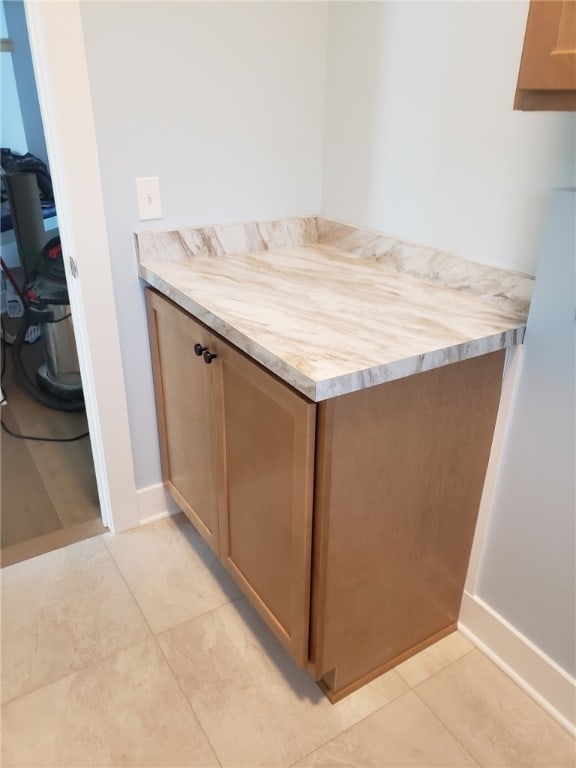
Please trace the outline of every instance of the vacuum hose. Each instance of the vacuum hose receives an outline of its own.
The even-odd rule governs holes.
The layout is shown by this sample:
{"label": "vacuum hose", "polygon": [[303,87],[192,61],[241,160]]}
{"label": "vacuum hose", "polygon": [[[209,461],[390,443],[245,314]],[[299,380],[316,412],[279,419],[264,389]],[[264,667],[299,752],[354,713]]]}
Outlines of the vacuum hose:
{"label": "vacuum hose", "polygon": [[32,397],[44,405],[51,408],[63,411],[81,411],[85,409],[84,400],[66,400],[55,397],[37,387],[31,379],[26,369],[22,360],[22,349],[26,333],[29,327],[33,324],[30,310],[27,308],[24,313],[23,317],[12,347],[12,357],[15,376],[17,384]]}

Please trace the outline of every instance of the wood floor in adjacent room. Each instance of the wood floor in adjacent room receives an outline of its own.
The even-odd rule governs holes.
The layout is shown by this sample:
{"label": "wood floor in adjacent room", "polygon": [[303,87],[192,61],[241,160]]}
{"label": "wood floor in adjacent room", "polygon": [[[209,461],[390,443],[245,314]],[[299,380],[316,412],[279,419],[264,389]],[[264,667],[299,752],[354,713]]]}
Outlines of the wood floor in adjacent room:
{"label": "wood floor in adjacent room", "polygon": [[[92,455],[88,438],[70,442],[43,442],[14,438],[2,430],[1,439],[1,565],[5,566],[101,533],[106,530],[101,521]],[[85,412],[68,413],[44,406],[25,393],[14,381],[12,362],[12,347],[8,343],[5,347],[6,357],[2,387],[7,403],[0,408],[1,419],[10,430],[21,434],[61,438],[74,436],[88,431]],[[38,340],[32,345],[24,345],[23,354],[28,368],[33,372],[42,360],[42,349]]]}

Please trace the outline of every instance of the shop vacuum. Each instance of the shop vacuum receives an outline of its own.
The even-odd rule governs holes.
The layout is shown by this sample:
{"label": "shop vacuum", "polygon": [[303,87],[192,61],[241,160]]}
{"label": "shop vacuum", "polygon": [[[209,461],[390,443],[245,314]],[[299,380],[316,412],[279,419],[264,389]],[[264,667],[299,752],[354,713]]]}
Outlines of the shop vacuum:
{"label": "shop vacuum", "polygon": [[[60,237],[54,237],[46,243],[41,252],[35,277],[25,286],[24,293],[26,306],[22,320],[14,341],[12,358],[16,380],[20,387],[36,400],[49,407],[65,411],[77,411],[85,409],[77,354],[69,303]],[[35,382],[26,369],[21,355],[27,331],[33,326],[38,326],[45,362],[37,369]]]}

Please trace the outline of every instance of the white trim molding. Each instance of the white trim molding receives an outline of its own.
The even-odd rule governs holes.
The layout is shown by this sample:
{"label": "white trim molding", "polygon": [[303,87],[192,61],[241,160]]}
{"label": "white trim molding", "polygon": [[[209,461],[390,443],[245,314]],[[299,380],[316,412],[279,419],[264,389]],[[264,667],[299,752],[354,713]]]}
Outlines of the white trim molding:
{"label": "white trim molding", "polygon": [[169,494],[164,484],[160,483],[137,490],[139,525],[145,525],[154,521],[178,514],[180,510]]}
{"label": "white trim molding", "polygon": [[[26,18],[55,196],[84,395],[103,523],[115,533],[138,525],[138,510],[124,381],[97,145],[79,0],[46,3],[25,0]],[[71,259],[76,263],[72,274]]]}
{"label": "white trim molding", "polygon": [[576,681],[511,624],[475,594],[490,517],[493,508],[500,470],[510,426],[512,412],[525,354],[524,345],[508,349],[500,403],[478,516],[459,619],[458,628],[465,635],[570,733],[576,736]]}
{"label": "white trim molding", "polygon": [[571,734],[576,737],[576,681],[513,626],[478,597],[465,592],[463,597],[458,625],[461,632],[525,691]]}

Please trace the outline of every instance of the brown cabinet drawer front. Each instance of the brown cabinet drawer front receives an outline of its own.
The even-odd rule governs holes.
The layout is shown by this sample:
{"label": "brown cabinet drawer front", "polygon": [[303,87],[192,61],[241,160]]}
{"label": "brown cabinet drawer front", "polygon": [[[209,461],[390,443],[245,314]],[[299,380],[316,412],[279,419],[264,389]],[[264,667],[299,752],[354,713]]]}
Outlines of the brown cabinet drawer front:
{"label": "brown cabinet drawer front", "polygon": [[306,664],[308,647],[314,431],[315,406],[221,341],[218,348],[222,378],[221,387],[225,473],[221,522],[222,530],[221,549],[223,560],[260,613],[300,665]]}

